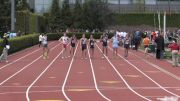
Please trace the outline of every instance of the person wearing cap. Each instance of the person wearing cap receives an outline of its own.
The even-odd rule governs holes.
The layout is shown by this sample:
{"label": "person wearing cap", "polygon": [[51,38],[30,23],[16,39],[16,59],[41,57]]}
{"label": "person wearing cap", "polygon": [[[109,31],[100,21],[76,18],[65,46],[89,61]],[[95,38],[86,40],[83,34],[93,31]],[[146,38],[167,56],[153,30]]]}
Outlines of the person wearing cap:
{"label": "person wearing cap", "polygon": [[176,40],[175,40],[171,43],[173,44],[171,44],[167,47],[170,48],[172,53],[172,62],[173,60],[172,65],[176,67],[178,66],[178,55],[179,49],[179,45],[178,45]]}
{"label": "person wearing cap", "polygon": [[3,46],[3,51],[0,57],[0,61],[5,60],[5,62],[9,62],[7,60],[8,55],[8,51],[10,47],[9,44],[9,42],[7,38],[7,33],[5,33],[3,37],[2,48]]}

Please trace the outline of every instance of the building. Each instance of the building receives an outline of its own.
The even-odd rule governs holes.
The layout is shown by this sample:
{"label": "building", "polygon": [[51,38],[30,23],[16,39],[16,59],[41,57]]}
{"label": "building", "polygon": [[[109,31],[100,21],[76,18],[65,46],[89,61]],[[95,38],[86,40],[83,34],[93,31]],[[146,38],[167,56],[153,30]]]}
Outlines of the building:
{"label": "building", "polygon": [[[105,0],[108,4],[110,9],[114,12],[119,13],[138,13],[142,12],[147,13],[153,13],[159,11],[163,12],[165,11],[173,13],[180,13],[180,0]],[[35,12],[38,13],[48,12],[49,11],[53,0],[27,0],[31,8],[34,9]],[[75,4],[75,1],[77,0],[69,0],[70,4]],[[63,0],[59,0],[59,4],[61,5]],[[82,3],[86,1],[85,0],[81,0]]]}

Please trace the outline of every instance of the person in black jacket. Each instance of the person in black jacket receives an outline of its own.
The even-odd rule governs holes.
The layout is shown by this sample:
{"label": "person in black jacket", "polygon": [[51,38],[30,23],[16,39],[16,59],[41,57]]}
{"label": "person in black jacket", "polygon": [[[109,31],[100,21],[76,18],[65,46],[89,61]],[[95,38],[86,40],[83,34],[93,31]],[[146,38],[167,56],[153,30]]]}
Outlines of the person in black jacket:
{"label": "person in black jacket", "polygon": [[156,53],[156,57],[157,59],[161,59],[163,57],[161,57],[164,51],[164,39],[162,35],[159,35],[155,40],[157,47]]}
{"label": "person in black jacket", "polygon": [[3,51],[0,57],[0,61],[5,60],[5,62],[9,62],[7,61],[8,51],[9,47],[10,48],[8,39],[7,38],[7,34],[5,33],[3,37],[2,48],[3,46]]}

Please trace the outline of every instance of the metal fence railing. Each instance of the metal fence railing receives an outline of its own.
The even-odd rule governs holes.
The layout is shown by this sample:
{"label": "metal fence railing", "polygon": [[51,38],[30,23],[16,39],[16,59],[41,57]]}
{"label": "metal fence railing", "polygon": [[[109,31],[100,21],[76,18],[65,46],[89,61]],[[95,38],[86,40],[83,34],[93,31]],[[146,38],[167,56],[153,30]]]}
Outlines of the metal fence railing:
{"label": "metal fence railing", "polygon": [[173,4],[169,5],[168,4],[154,5],[144,5],[140,4],[142,5],[138,4],[119,4],[121,5],[115,4],[108,4],[109,9],[113,12],[116,13],[156,13],[158,11],[163,12],[165,11],[169,13],[180,13],[180,6],[179,4],[175,4],[171,5]]}

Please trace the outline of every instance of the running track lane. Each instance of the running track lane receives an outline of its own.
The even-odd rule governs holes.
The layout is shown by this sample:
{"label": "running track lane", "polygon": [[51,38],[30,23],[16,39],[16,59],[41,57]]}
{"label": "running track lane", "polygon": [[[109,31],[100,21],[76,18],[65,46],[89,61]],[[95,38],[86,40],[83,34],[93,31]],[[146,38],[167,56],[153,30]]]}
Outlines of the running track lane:
{"label": "running track lane", "polygon": [[[99,47],[95,47],[95,52],[94,56],[95,56],[92,60],[92,62],[96,79],[98,87],[103,94],[107,97],[113,101],[126,101],[130,98],[134,100],[132,101],[143,101],[144,99],[140,97],[135,94],[130,90],[128,89],[126,85],[113,68],[105,58],[103,60],[101,57],[102,52],[97,48]],[[110,56],[113,56],[111,55],[113,54],[109,53]]]}
{"label": "running track lane", "polygon": [[[42,48],[39,48],[36,44],[35,46],[28,48],[27,48],[23,50],[12,54],[8,56],[8,60],[9,62],[8,63],[2,62],[0,64],[0,69],[4,69],[3,68],[12,64],[17,63],[15,62],[23,59],[24,59],[24,58],[33,54],[42,50]],[[49,42],[49,45],[51,45],[55,43],[56,42]]]}
{"label": "running track lane", "polygon": [[[65,101],[65,98],[61,90],[62,84],[63,86],[63,81],[65,77],[68,70],[69,65],[72,58],[72,57],[66,59],[65,57],[65,59],[61,59],[61,57],[60,57],[56,59],[49,69],[50,70],[47,70],[45,74],[41,76],[41,77],[33,86],[30,91],[31,92],[30,95],[31,101],[49,100],[51,101],[55,100],[60,101]],[[69,52],[69,50],[66,51]]]}
{"label": "running track lane", "polygon": [[[123,73],[126,73],[125,75],[132,76],[133,78],[133,76],[135,77],[131,80],[130,81],[130,85],[131,83],[132,87],[135,87],[135,89],[138,93],[142,94],[147,97],[150,98],[152,98],[153,101],[160,97],[169,96],[176,96],[176,94],[172,92],[165,88],[161,85],[155,80],[151,76],[153,71],[148,71],[150,70],[144,71],[143,70],[144,68],[148,68],[148,66],[146,63],[145,65],[143,61],[138,61],[138,58],[133,56],[129,54],[129,57],[125,60],[128,61],[130,65],[131,63],[131,69],[135,69],[131,71],[130,70],[128,75],[128,71],[127,73],[123,71]],[[122,56],[120,57],[124,58],[124,50],[122,49],[120,50],[119,51],[120,55],[118,56]],[[146,84],[146,82],[144,80],[144,78],[153,82],[149,83]],[[147,72],[151,72],[150,73],[151,75],[147,75],[146,71]],[[155,86],[147,85],[149,84],[156,84]],[[134,72],[134,75],[132,71],[139,73],[140,74],[135,74]],[[158,76],[156,77],[161,79],[160,77],[162,76],[158,75],[155,75]],[[140,81],[138,81],[138,77],[139,78],[143,79]],[[137,82],[138,83],[133,83],[133,82]],[[139,88],[143,88],[144,89],[139,89]],[[143,83],[145,84],[140,84]],[[113,64],[115,64],[114,62]],[[127,69],[125,70],[127,71]],[[139,72],[138,70],[139,68]],[[148,76],[145,76],[146,75]]]}
{"label": "running track lane", "polygon": [[[33,61],[33,60],[41,55],[42,55],[42,48],[38,49],[35,49],[33,52],[25,54],[24,55],[23,57],[16,58],[16,61],[15,59],[9,63],[8,63],[0,68],[0,76],[1,74],[0,82],[0,86],[1,86],[3,81],[8,78],[8,77],[21,69],[29,63]],[[56,42],[52,44],[51,43],[50,47],[54,46],[56,43]]]}
{"label": "running track lane", "polygon": [[[29,68],[24,69],[23,72],[21,72],[12,78],[7,81],[2,85],[1,84],[0,91],[1,91],[0,95],[0,99],[3,99],[5,101],[26,101],[25,93],[27,89],[30,84],[44,69],[48,65],[61,49],[62,48],[54,45],[54,50],[51,50],[49,56],[51,57],[47,60],[44,60],[41,58],[37,60],[32,64],[27,67]],[[40,53],[39,53],[39,54],[43,55]],[[38,54],[33,54],[36,55]]]}
{"label": "running track lane", "polygon": [[[152,62],[153,59],[154,61],[154,58],[150,56],[143,58],[144,54],[141,52],[137,52],[136,54],[131,51],[130,54],[131,57],[136,58],[137,58],[137,61],[142,61],[142,64],[136,64],[138,63],[134,61],[131,63],[134,63],[136,65],[144,72],[149,76],[159,83],[161,85],[164,87],[168,88],[166,89],[178,95],[179,97],[180,95],[180,79],[179,81],[177,76],[177,78],[171,75],[172,74],[176,74],[172,71],[176,70],[176,73],[180,68],[175,68],[171,66],[164,64],[164,66],[160,67],[159,66],[157,67],[156,63]],[[155,60],[161,62],[163,64],[165,60]],[[146,68],[143,68],[144,65],[146,65]],[[149,61],[150,59],[151,61]],[[165,73],[164,71],[165,69]]]}
{"label": "running track lane", "polygon": [[[105,101],[105,99],[104,98],[100,96],[96,90],[95,85],[93,80],[93,76],[91,70],[89,59],[81,59],[81,48],[79,44],[77,52],[75,55],[74,61],[72,63],[69,68],[69,72],[66,77],[67,77],[64,82],[62,90],[63,89],[65,91],[64,94],[65,95],[67,100],[70,101]],[[88,54],[87,55],[88,57]]]}

